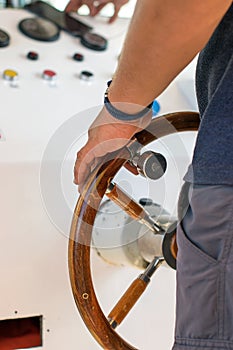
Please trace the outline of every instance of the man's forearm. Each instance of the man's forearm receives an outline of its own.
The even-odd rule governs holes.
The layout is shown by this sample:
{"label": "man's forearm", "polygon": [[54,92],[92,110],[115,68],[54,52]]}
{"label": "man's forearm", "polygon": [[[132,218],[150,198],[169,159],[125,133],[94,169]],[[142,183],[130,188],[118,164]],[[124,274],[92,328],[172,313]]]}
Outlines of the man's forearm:
{"label": "man's forearm", "polygon": [[122,51],[118,67],[109,91],[109,98],[111,102],[129,102],[146,106],[164,90],[169,84],[206,44],[215,29],[232,2],[227,0],[138,0],[133,18],[127,35],[126,42]]}

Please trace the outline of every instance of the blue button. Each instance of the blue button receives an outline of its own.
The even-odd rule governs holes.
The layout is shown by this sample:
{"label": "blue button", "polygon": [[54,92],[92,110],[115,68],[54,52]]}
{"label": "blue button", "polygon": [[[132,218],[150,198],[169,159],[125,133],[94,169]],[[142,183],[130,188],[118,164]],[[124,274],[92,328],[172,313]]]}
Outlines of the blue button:
{"label": "blue button", "polygon": [[160,109],[160,104],[156,101],[158,100],[154,100],[153,104],[152,105],[152,115],[155,116],[159,113]]}

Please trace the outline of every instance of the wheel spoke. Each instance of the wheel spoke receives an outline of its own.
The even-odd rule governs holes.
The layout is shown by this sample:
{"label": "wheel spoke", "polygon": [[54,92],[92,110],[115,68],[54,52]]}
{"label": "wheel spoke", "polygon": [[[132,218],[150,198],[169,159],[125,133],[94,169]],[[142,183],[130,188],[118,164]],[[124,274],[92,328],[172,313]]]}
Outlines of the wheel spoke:
{"label": "wheel spoke", "polygon": [[146,270],[135,279],[123,295],[109,314],[108,319],[111,326],[114,330],[125,318],[144,292],[150,281],[153,274],[161,265],[164,261],[164,257],[155,257],[147,267]]}
{"label": "wheel spoke", "polygon": [[123,190],[117,185],[113,182],[111,182],[107,189],[106,194],[108,197],[110,199],[129,215],[131,217],[135,220],[136,220],[145,225],[151,230],[156,233],[160,234],[164,232],[164,229],[156,223],[156,222],[145,209],[143,206],[138,203]]}

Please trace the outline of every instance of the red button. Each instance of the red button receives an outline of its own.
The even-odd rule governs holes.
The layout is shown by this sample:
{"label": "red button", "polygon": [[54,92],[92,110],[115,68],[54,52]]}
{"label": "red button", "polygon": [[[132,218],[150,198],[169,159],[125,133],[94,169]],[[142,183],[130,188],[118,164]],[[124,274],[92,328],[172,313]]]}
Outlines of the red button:
{"label": "red button", "polygon": [[55,72],[51,70],[44,70],[43,73],[43,75],[42,75],[45,80],[51,80],[49,81],[54,80],[58,77],[57,76],[56,72]]}

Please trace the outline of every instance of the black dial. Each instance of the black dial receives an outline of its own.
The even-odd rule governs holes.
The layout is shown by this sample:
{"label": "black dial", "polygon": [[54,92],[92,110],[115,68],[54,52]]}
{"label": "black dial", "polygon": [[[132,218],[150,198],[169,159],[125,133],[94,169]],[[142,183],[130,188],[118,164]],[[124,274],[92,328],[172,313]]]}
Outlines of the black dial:
{"label": "black dial", "polygon": [[97,51],[102,51],[106,50],[107,46],[107,40],[103,37],[97,34],[90,32],[85,32],[81,37],[81,42],[84,46]]}
{"label": "black dial", "polygon": [[4,31],[0,29],[0,47],[5,47],[9,45],[10,39],[9,35]]}
{"label": "black dial", "polygon": [[23,34],[33,39],[41,41],[54,41],[58,39],[59,37],[60,31],[56,24],[53,23],[45,19],[39,18],[29,18],[22,20],[19,24],[19,28]]}

